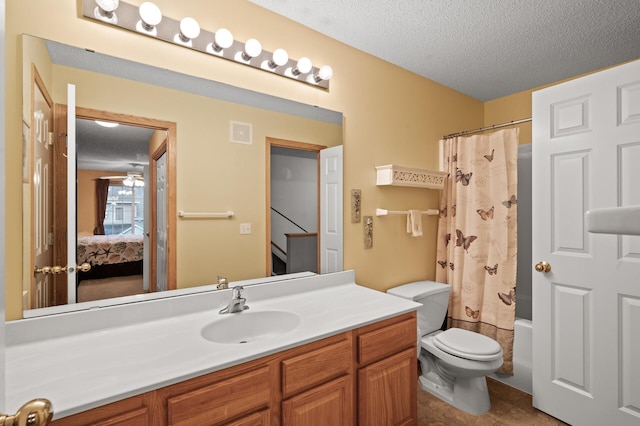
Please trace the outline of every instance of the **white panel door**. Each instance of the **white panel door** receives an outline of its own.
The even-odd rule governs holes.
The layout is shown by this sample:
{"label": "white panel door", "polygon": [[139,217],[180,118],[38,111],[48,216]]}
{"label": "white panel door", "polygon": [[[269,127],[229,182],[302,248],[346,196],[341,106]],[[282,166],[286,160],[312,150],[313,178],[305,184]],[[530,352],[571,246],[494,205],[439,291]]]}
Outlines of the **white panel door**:
{"label": "white panel door", "polygon": [[533,100],[533,262],[547,261],[551,266],[549,273],[533,271],[533,406],[572,425],[640,425],[640,279],[640,236],[590,234],[585,228],[585,213],[591,209],[640,204],[640,188],[636,174],[640,161],[640,60],[536,92]]}
{"label": "white panel door", "polygon": [[336,147],[328,148],[320,151],[320,189],[321,205],[320,235],[320,274],[343,271],[343,169],[343,149],[341,145]]}
{"label": "white panel door", "polygon": [[156,291],[167,291],[167,215],[166,208],[167,204],[166,197],[166,152],[156,161],[156,180],[155,184],[156,196],[155,214],[156,216],[155,236],[156,252],[156,281],[155,285]]}
{"label": "white panel door", "polygon": [[76,250],[77,246],[76,205],[77,188],[76,169],[76,100],[75,96],[76,90],[75,85],[68,84],[67,97],[67,194],[67,262],[66,264],[68,268],[67,272],[68,304],[76,303],[76,267],[77,259]]}
{"label": "white panel door", "polygon": [[[32,90],[33,96],[33,115],[31,119],[32,138],[30,142],[33,155],[33,161],[30,168],[31,172],[32,191],[31,195],[32,239],[32,253],[33,259],[31,263],[35,268],[41,268],[45,266],[53,266],[54,253],[52,241],[53,221],[54,216],[53,205],[53,168],[54,164],[50,133],[53,129],[52,112],[53,108],[46,88],[41,84],[39,79],[34,79]],[[29,274],[25,271],[27,275],[33,277],[33,290],[31,306],[26,308],[41,308],[52,306],[55,302],[54,279],[50,274],[41,273]]]}

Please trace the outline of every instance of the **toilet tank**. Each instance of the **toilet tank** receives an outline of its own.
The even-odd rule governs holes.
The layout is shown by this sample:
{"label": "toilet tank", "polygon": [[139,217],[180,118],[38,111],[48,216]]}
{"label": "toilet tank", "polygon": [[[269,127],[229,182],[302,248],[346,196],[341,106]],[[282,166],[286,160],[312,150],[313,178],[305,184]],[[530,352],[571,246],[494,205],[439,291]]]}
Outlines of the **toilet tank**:
{"label": "toilet tank", "polygon": [[386,293],[406,299],[412,300],[423,305],[417,311],[417,323],[420,334],[423,336],[440,329],[445,318],[447,312],[450,290],[450,285],[439,283],[432,281],[419,281],[391,288]]}

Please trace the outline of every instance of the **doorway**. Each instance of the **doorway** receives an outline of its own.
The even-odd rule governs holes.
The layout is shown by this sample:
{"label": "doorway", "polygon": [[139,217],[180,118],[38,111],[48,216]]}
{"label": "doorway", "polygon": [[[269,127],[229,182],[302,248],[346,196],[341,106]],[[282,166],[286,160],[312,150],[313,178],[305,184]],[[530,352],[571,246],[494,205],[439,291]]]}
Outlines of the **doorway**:
{"label": "doorway", "polygon": [[319,164],[320,152],[325,146],[272,138],[266,138],[266,197],[267,209],[266,225],[267,247],[266,272],[267,276],[307,271],[318,272],[320,268],[318,231],[320,227]]}
{"label": "doorway", "polygon": [[[176,128],[175,123],[79,107],[75,109],[78,156],[75,193],[67,193],[67,163],[64,149],[58,149],[55,156],[55,183],[56,205],[65,207],[69,196],[76,197],[77,206],[74,212],[78,218],[74,231],[78,263],[86,262],[93,265],[90,271],[78,274],[76,286],[67,286],[65,274],[60,275],[56,287],[57,291],[56,304],[65,304],[68,300],[87,301],[175,288],[175,251],[157,249],[175,243],[175,227],[169,225],[169,218],[175,218],[175,160]],[[126,155],[122,147],[114,145],[123,136],[106,136],[98,147],[83,146],[97,143],[98,135],[85,132],[86,127],[98,128],[97,122],[142,133],[145,143],[141,153]],[[67,135],[67,108],[63,105],[56,105],[56,135]],[[54,235],[67,235],[67,209],[58,207],[54,223]],[[68,245],[67,238],[55,238],[55,263],[65,265]],[[105,198],[107,205],[97,209],[97,186],[99,181],[106,182]],[[112,244],[106,241],[91,241],[96,236],[107,237],[123,239]],[[78,296],[86,288],[92,291],[77,298],[68,297],[75,287]],[[116,248],[121,249],[125,245],[126,254],[111,256]],[[91,282],[92,286],[80,288],[83,280]],[[95,214],[103,210],[103,221]],[[158,200],[158,188],[160,188],[162,204]],[[83,190],[81,177],[88,183]],[[157,170],[164,170],[159,181]],[[104,291],[100,290],[94,284],[101,284]],[[114,287],[109,280],[118,283]]]}

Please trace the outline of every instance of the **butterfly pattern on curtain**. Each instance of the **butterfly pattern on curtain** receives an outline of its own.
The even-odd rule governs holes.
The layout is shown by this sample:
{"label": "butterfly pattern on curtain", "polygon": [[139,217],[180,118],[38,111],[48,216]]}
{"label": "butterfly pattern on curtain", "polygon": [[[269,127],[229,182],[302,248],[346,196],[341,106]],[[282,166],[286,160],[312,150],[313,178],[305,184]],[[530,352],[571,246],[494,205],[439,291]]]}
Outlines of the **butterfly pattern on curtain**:
{"label": "butterfly pattern on curtain", "polygon": [[515,319],[517,246],[517,163],[518,129],[508,129],[491,133],[444,140],[444,162],[448,177],[441,195],[437,248],[436,280],[452,285],[448,314],[448,326],[463,328],[489,336],[501,344],[504,354],[504,363],[500,371],[512,375],[513,324]]}

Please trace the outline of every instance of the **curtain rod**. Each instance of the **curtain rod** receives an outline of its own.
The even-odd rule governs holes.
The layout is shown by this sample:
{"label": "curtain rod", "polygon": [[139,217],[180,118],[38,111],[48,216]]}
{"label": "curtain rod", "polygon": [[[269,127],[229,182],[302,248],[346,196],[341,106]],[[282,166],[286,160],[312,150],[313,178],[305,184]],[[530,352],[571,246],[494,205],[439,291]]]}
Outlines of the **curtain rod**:
{"label": "curtain rod", "polygon": [[500,128],[532,121],[532,118],[523,118],[525,119],[516,120],[504,123],[481,128],[474,130],[465,131],[451,134],[443,136],[443,139],[448,139],[460,136],[477,133],[483,132],[489,130]]}

